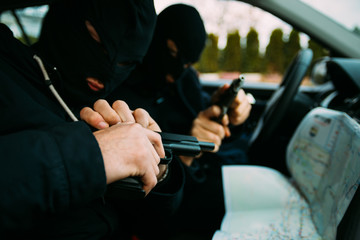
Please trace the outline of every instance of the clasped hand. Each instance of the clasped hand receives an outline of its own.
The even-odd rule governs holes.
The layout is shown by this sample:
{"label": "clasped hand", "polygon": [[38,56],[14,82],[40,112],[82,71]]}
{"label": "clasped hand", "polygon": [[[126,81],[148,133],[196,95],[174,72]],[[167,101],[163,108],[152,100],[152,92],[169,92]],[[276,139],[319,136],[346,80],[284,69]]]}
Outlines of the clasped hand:
{"label": "clasped hand", "polygon": [[167,165],[159,165],[160,159],[164,157],[165,155],[160,135],[153,131],[162,131],[157,124],[144,109],[130,110],[127,104],[123,101],[115,101],[111,107],[107,101],[100,99],[94,103],[93,109],[89,107],[83,108],[80,113],[80,118],[93,127],[100,130],[93,132],[99,144],[102,154],[104,162],[107,181],[108,184],[127,177],[134,176],[140,177],[146,194],[155,186],[158,180],[165,173]]}

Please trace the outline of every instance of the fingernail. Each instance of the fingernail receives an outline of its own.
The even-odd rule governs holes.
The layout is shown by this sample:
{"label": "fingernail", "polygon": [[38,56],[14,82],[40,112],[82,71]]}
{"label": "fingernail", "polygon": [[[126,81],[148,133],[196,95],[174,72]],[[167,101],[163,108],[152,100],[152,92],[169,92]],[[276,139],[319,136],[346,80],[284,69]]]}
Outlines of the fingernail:
{"label": "fingernail", "polygon": [[100,122],[98,125],[100,129],[107,128],[108,126],[109,125],[105,122]]}

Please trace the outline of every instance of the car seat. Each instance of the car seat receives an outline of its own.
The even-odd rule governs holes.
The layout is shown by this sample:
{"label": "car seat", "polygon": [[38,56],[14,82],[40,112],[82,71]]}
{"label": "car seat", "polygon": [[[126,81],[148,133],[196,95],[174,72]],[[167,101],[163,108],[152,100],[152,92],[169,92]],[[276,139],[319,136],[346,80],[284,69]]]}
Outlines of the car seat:
{"label": "car seat", "polygon": [[[356,194],[360,178],[360,124],[343,112],[319,107],[312,110],[304,118],[295,132],[287,148],[287,166],[291,175],[290,179],[272,168],[257,166],[245,166],[241,165],[223,166],[223,180],[226,213],[222,222],[221,229],[214,234],[213,239],[316,239],[345,239],[350,239],[360,235],[358,229],[360,210],[359,193]],[[354,211],[345,211],[349,208]]]}

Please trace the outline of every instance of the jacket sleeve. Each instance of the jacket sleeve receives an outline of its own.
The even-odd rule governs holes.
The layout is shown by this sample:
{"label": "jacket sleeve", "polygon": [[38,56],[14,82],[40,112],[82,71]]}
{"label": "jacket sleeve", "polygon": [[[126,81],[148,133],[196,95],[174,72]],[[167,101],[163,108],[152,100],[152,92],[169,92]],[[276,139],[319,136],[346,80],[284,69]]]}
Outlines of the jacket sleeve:
{"label": "jacket sleeve", "polygon": [[75,206],[89,201],[102,195],[106,186],[106,179],[103,162],[100,150],[96,141],[88,127],[82,122],[60,124],[45,131],[39,130],[28,130],[1,136],[0,141],[0,183],[1,187],[0,206],[0,224],[3,229],[17,229],[25,227],[31,227],[29,223],[33,223],[51,213],[57,213]]}
{"label": "jacket sleeve", "polygon": [[[159,183],[141,202],[137,201],[132,201],[130,218],[133,223],[132,227],[141,239],[167,239],[167,234],[169,234],[170,228],[168,227],[172,225],[172,220],[171,220],[179,209],[183,199],[183,195],[185,180],[184,170],[180,160],[176,156],[169,165],[169,171],[168,175],[164,181]],[[160,231],[162,236],[158,236]],[[127,209],[130,205],[126,205]]]}

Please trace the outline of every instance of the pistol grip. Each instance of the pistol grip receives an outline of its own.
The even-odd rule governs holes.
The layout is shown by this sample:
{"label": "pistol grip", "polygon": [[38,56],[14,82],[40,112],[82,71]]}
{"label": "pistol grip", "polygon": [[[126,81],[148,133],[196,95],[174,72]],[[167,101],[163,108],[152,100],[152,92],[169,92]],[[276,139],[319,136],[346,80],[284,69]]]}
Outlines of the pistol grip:
{"label": "pistol grip", "polygon": [[[145,197],[145,192],[142,188],[142,183],[139,178],[135,177],[127,177],[129,178],[122,179],[113,183],[108,185],[107,188],[105,196],[106,196],[106,198],[117,200],[115,199],[140,199]],[[173,157],[172,151],[168,149],[164,149],[165,151],[165,157],[160,159],[160,164],[168,164],[172,161]]]}
{"label": "pistol grip", "polygon": [[128,177],[115,182],[108,185],[106,190],[105,197],[112,200],[122,200],[126,199],[131,200],[136,199],[140,199],[145,197],[145,192],[142,188],[142,183],[139,178],[133,177]]}

